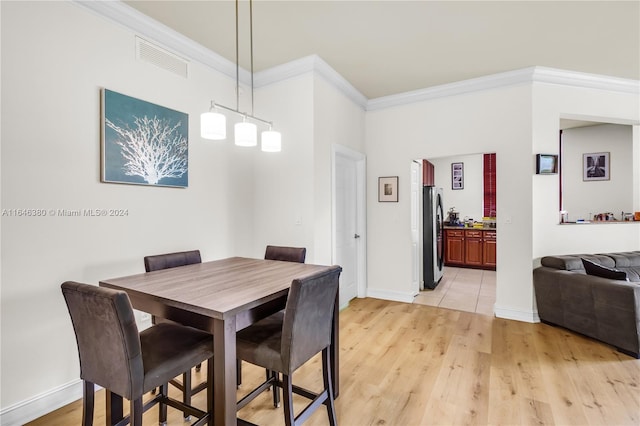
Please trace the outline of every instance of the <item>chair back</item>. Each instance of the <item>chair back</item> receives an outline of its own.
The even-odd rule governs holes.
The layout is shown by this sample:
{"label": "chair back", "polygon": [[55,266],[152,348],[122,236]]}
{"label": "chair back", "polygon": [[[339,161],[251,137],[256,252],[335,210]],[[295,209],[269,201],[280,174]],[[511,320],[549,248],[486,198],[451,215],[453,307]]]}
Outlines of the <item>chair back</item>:
{"label": "chair back", "polygon": [[191,251],[187,251],[163,254],[144,257],[145,270],[148,272],[182,266],[199,263],[201,263],[201,256],[199,250],[193,250]]}
{"label": "chair back", "polygon": [[333,313],[337,293],[339,285],[339,278],[342,268],[337,265],[328,270],[300,279],[294,279],[290,289],[285,310],[282,331],[282,342],[281,353],[283,364],[290,374],[312,357],[330,345],[331,340]]}
{"label": "chair back", "polygon": [[71,318],[76,337],[80,362],[80,376],[83,380],[94,383],[128,399],[136,398],[142,395],[144,372],[139,333],[135,320],[134,312],[127,294],[121,291],[68,281],[63,283],[61,287]]}
{"label": "chair back", "polygon": [[306,256],[306,248],[275,246],[267,245],[264,258],[267,260],[274,260],[304,263]]}

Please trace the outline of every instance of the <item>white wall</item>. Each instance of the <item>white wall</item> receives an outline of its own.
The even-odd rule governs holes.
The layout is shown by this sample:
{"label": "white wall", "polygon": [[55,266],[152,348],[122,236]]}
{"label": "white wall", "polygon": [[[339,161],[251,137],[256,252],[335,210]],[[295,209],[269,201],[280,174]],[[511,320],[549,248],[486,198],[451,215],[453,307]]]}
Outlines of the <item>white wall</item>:
{"label": "white wall", "polygon": [[[559,122],[561,118],[576,119],[629,125],[633,125],[632,137],[634,170],[633,175],[633,211],[640,211],[640,172],[638,171],[640,162],[640,131],[638,131],[640,120],[640,103],[638,94],[632,94],[551,84],[534,83],[533,133],[531,167],[535,171],[534,153],[558,154],[558,140]],[[640,224],[636,222],[615,224],[559,225],[558,207],[559,193],[558,175],[532,175],[533,203],[535,207],[532,226],[534,238],[532,242],[534,266],[539,263],[538,259],[544,255],[579,253],[636,250],[640,247]]]}
{"label": "white wall", "polygon": [[[155,253],[200,248],[204,259],[214,259],[244,251],[242,244],[252,232],[252,152],[235,150],[228,142],[203,141],[199,136],[199,113],[207,109],[212,95],[225,104],[234,99],[232,82],[191,62],[187,79],[134,58],[134,35],[68,2],[2,2],[2,209],[127,209],[127,217],[17,217],[2,215],[2,408],[78,379],[78,363],[74,337],[59,286],[65,279],[97,284],[100,279],[144,271],[142,256]],[[100,91],[101,86],[189,114],[189,188],[183,189],[100,183]]]}
{"label": "white wall", "polygon": [[[465,155],[482,152],[495,152],[497,160],[498,216],[498,263],[497,280],[501,283],[531,283],[531,195],[530,174],[521,171],[530,171],[531,111],[531,89],[527,84],[429,100],[391,108],[369,111],[366,118],[368,169],[368,283],[370,295],[408,301],[412,300],[411,286],[410,219],[410,161],[416,158],[433,158]],[[399,175],[399,203],[377,203],[377,177]],[[514,310],[532,316],[532,295],[530,291],[507,299],[498,295],[497,305],[506,310]]]}
{"label": "white wall", "polygon": [[[562,161],[562,178],[563,210],[568,212],[570,222],[581,218],[591,220],[594,214],[612,212],[617,219],[621,219],[621,212],[633,212],[633,163],[632,126],[625,125],[606,124],[601,125],[563,130],[562,141],[563,148]],[[583,181],[583,153],[609,152],[610,166],[609,180],[591,181]]]}
{"label": "white wall", "polygon": [[[80,397],[76,343],[59,285],[67,279],[97,284],[100,279],[143,271],[143,255],[199,248],[205,261],[235,255],[262,257],[266,243],[307,246],[310,262],[325,263],[331,262],[331,145],[336,143],[362,151],[364,144],[364,109],[312,70],[276,83],[264,85],[255,91],[255,116],[272,120],[283,136],[283,151],[278,154],[233,146],[232,141],[205,141],[199,137],[199,114],[209,109],[210,100],[235,107],[235,81],[192,60],[187,79],[135,58],[135,33],[72,2],[2,2],[2,188],[2,209],[39,208],[50,209],[127,208],[127,217],[1,217],[2,330],[0,423],[16,425]],[[189,114],[189,188],[182,189],[100,183],[100,113],[99,90],[104,87]],[[247,110],[249,91],[245,90],[240,109]],[[234,117],[228,116],[228,126],[231,130]]]}
{"label": "white wall", "polygon": [[364,154],[365,127],[365,111],[330,84],[323,77],[315,76],[314,81],[314,187],[313,185],[315,222],[314,237],[314,251],[317,257],[316,262],[329,265],[332,261],[332,195],[331,191],[332,179],[331,161],[332,145],[336,144]]}
{"label": "white wall", "polygon": [[[632,157],[635,165],[640,164],[640,133],[637,125],[640,121],[638,95],[620,91],[581,87],[571,84],[547,84],[534,82],[499,88],[491,88],[461,95],[431,99],[406,105],[373,110],[367,113],[367,142],[369,195],[368,212],[368,258],[369,295],[411,301],[411,254],[409,198],[401,196],[398,204],[375,202],[375,183],[378,176],[400,175],[400,193],[409,194],[409,163],[413,158],[435,158],[481,152],[495,152],[497,163],[497,221],[498,227],[496,316],[532,321],[537,319],[532,281],[532,270],[540,256],[552,254],[636,250],[640,247],[640,226],[636,223],[613,225],[608,224],[563,226],[558,225],[558,177],[535,175],[535,153],[558,153],[559,118],[583,119],[622,124],[634,124]],[[634,209],[638,210],[640,172],[634,170]]]}
{"label": "white wall", "polygon": [[257,94],[258,108],[268,108],[270,116],[278,125],[286,125],[287,131],[283,136],[283,151],[278,155],[268,155],[255,164],[254,177],[255,194],[254,243],[254,256],[263,256],[265,244],[302,246],[307,248],[307,261],[311,263],[330,264],[332,260],[331,209],[331,144],[339,144],[361,152],[364,150],[364,111],[322,77],[312,72],[301,76],[280,82],[261,89]]}
{"label": "white wall", "polygon": [[[454,207],[455,211],[459,212],[460,221],[466,217],[474,219],[476,221],[481,221],[483,216],[483,196],[484,192],[483,179],[483,154],[474,154],[469,155],[435,158],[428,159],[435,167],[435,186],[443,188],[444,211],[445,219],[450,208]],[[464,180],[464,189],[452,190],[451,177],[451,164],[463,162]]]}

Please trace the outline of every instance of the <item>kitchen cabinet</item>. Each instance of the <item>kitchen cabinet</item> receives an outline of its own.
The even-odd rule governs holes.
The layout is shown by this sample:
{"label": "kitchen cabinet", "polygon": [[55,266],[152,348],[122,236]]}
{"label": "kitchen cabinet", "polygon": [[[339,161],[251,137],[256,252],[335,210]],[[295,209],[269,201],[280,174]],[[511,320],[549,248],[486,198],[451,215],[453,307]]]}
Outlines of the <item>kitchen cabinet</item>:
{"label": "kitchen cabinet", "polygon": [[482,237],[483,231],[477,230],[465,230],[465,240],[464,244],[465,250],[465,266],[482,266],[483,258],[483,239]]}
{"label": "kitchen cabinet", "polygon": [[423,160],[423,186],[435,186],[435,165],[427,160]]}
{"label": "kitchen cabinet", "polygon": [[447,229],[445,232],[445,265],[455,265],[457,266],[464,265],[464,230],[455,230]]}
{"label": "kitchen cabinet", "polygon": [[445,265],[452,266],[486,269],[496,269],[496,230],[474,229],[459,228],[455,229],[445,229]]}
{"label": "kitchen cabinet", "polygon": [[496,260],[496,231],[484,231],[483,241],[483,265],[495,269],[497,263]]}

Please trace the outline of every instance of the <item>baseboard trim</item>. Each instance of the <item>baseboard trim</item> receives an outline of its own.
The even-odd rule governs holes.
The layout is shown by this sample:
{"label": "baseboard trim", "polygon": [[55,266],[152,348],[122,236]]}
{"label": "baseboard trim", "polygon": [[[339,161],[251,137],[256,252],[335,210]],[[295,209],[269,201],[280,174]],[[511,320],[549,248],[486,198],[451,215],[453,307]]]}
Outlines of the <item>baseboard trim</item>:
{"label": "baseboard trim", "polygon": [[521,321],[521,322],[536,323],[540,322],[540,319],[538,315],[537,311],[524,311],[516,310],[512,308],[499,307],[498,305],[494,305],[494,315],[498,318]]}
{"label": "baseboard trim", "polygon": [[83,397],[83,391],[82,380],[79,379],[60,386],[21,402],[15,404],[3,409],[0,413],[0,424],[3,426],[19,426],[36,419]]}
{"label": "baseboard trim", "polygon": [[367,289],[367,297],[406,303],[413,303],[414,295],[410,293],[398,292],[383,290]]}

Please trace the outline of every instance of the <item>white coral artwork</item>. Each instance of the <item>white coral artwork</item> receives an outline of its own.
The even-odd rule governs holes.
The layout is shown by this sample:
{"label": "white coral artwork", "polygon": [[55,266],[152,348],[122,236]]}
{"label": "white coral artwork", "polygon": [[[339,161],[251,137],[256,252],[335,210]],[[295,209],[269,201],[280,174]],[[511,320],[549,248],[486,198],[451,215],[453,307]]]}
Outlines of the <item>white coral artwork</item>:
{"label": "white coral artwork", "polygon": [[188,182],[188,118],[186,114],[133,98],[105,89],[103,93],[104,130],[103,145],[103,181],[107,182],[128,183],[159,186],[173,186],[186,187]]}

